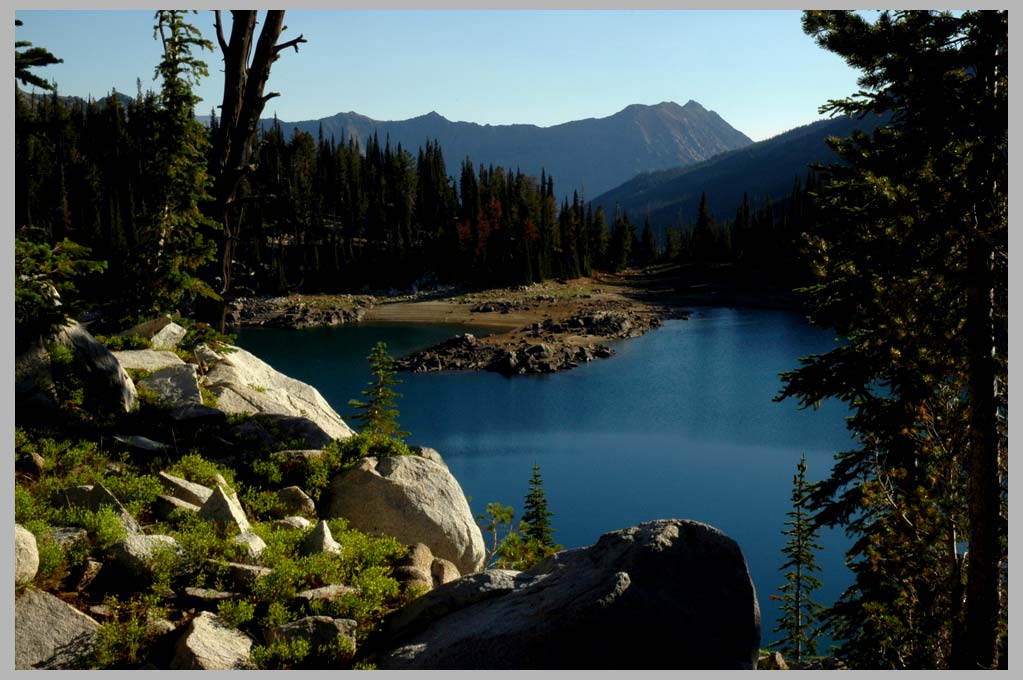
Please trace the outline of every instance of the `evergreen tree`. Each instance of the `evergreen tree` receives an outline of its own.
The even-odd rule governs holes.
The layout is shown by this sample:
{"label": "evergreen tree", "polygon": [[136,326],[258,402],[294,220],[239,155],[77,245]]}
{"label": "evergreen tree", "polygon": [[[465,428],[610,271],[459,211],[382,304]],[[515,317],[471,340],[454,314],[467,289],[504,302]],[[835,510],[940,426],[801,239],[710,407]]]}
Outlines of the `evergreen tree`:
{"label": "evergreen tree", "polygon": [[534,462],[531,479],[529,483],[529,490],[525,499],[522,521],[525,526],[523,533],[528,538],[536,541],[545,548],[551,548],[556,545],[553,540],[553,529],[551,523],[552,512],[548,508],[547,500],[543,487],[543,481],[538,463]]}
{"label": "evergreen tree", "polygon": [[[33,73],[28,69],[60,63],[64,61],[56,57],[45,48],[41,47],[33,47],[29,41],[15,41],[15,78],[24,85],[32,85],[44,90],[52,90],[53,86],[44,79]],[[16,19],[15,26],[23,26],[23,21]],[[20,52],[20,48],[28,48]]]}
{"label": "evergreen tree", "polygon": [[821,549],[817,539],[817,529],[806,508],[806,501],[812,485],[807,482],[805,474],[807,468],[804,453],[797,467],[797,474],[793,476],[792,508],[787,514],[786,529],[782,533],[789,538],[782,551],[786,559],[781,568],[785,573],[786,583],[780,587],[782,616],[773,632],[782,632],[784,637],[770,646],[775,647],[784,655],[800,662],[804,656],[811,656],[817,654],[816,641],[819,634],[818,622],[823,608],[812,599],[812,595],[822,584],[814,574],[821,571],[814,554]]}
{"label": "evergreen tree", "polygon": [[796,396],[807,407],[833,396],[851,405],[850,428],[858,435],[858,448],[839,454],[831,474],[812,495],[811,506],[822,523],[843,525],[856,539],[847,557],[856,580],[829,612],[842,657],[855,666],[903,668],[993,668],[998,662],[999,641],[1007,627],[1007,263],[1007,12],[973,11],[958,14],[915,11],[881,12],[874,23],[854,12],[816,11],[804,13],[804,32],[863,71],[861,91],[850,99],[831,102],[822,110],[856,115],[888,110],[890,123],[832,144],[844,164],[830,166],[818,195],[819,220],[814,233],[820,282],[810,290],[814,321],[831,327],[848,342],[828,353],[804,359],[802,368],[785,375],[783,396]]}
{"label": "evergreen tree", "polygon": [[183,12],[168,10],[157,11],[154,35],[160,38],[163,48],[163,58],[156,71],[162,82],[160,98],[160,114],[155,157],[146,175],[154,190],[154,198],[137,252],[138,266],[132,270],[136,279],[126,292],[131,294],[122,302],[129,316],[139,316],[175,309],[183,295],[217,296],[211,287],[196,276],[198,268],[215,256],[216,245],[208,236],[219,225],[202,212],[200,204],[211,200],[212,180],[207,171],[207,157],[210,145],[205,129],[194,119],[194,107],[199,99],[191,89],[208,73],[206,64],[193,54],[194,49],[212,49],[212,44],[203,38],[197,29],[184,20]]}
{"label": "evergreen tree", "polygon": [[370,368],[373,378],[368,384],[368,388],[361,393],[368,401],[352,399],[348,403],[359,412],[353,417],[361,423],[363,431],[399,439],[407,436],[408,432],[401,431],[397,422],[398,412],[394,399],[401,396],[390,388],[402,382],[395,378],[396,372],[394,359],[387,353],[386,343],[381,341],[376,344],[368,357]]}
{"label": "evergreen tree", "polygon": [[657,246],[649,218],[648,216],[644,222],[644,226],[640,240],[640,255],[639,260],[642,264],[647,265],[652,264],[657,258]]}

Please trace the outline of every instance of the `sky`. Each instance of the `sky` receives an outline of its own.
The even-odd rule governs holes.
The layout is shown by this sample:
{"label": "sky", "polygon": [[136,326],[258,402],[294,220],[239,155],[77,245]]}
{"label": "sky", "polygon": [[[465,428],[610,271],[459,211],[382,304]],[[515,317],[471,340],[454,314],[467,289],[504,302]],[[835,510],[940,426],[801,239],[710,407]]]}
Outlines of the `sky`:
{"label": "sky", "polygon": [[[291,122],[353,111],[380,120],[402,120],[435,111],[450,120],[492,124],[525,123],[548,126],[579,119],[607,117],[631,104],[698,101],[757,142],[822,117],[817,109],[828,100],[855,93],[857,72],[802,33],[797,10],[549,10],[287,10],[281,41],[306,37],[297,54],[289,49],[273,66],[267,90],[282,94],[269,102],[263,114]],[[140,78],[143,90],[160,88],[153,75],[161,54],[158,41],[153,38],[153,11],[15,11],[24,24],[16,29],[14,38],[45,47],[65,62],[36,70],[66,94],[99,98],[114,90],[134,96]],[[223,98],[220,50],[204,53],[211,74],[195,90],[203,99],[196,112],[207,115]],[[203,9],[190,20],[215,44],[213,11]]]}

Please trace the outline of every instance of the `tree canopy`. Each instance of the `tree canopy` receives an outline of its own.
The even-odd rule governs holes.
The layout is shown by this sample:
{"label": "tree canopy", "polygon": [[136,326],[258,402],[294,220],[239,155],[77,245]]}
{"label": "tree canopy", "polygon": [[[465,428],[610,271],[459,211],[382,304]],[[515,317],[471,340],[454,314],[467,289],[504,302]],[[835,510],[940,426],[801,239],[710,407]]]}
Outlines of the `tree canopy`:
{"label": "tree canopy", "polygon": [[893,668],[992,667],[997,663],[997,641],[1005,629],[1007,468],[1007,16],[1005,12],[881,12],[873,22],[853,11],[806,11],[804,32],[863,72],[858,94],[826,104],[822,112],[855,114],[892,112],[889,124],[831,144],[844,163],[828,167],[818,197],[820,220],[808,237],[820,281],[808,290],[815,322],[835,328],[846,342],[832,352],[803,359],[801,368],[785,375],[782,397],[795,397],[805,407],[833,397],[850,404],[858,448],[838,454],[833,471],[810,499],[820,522],[844,525],[856,539],[849,555],[855,581],[829,613],[843,655],[856,665]]}

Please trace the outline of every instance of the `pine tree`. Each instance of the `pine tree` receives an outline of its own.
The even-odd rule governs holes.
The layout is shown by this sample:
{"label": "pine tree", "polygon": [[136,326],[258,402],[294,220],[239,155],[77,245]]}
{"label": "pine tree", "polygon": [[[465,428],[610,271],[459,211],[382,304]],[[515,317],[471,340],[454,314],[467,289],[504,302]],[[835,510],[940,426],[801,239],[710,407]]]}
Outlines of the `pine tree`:
{"label": "pine tree", "polygon": [[858,448],[838,454],[830,476],[812,494],[811,507],[823,523],[843,526],[856,538],[846,560],[856,579],[829,612],[842,658],[854,666],[904,668],[988,668],[996,666],[1007,623],[1007,299],[1008,295],[1007,192],[1007,12],[881,12],[874,22],[853,12],[815,11],[804,13],[804,32],[863,71],[858,94],[826,105],[821,111],[855,115],[889,110],[891,119],[871,133],[831,142],[842,163],[828,167],[817,195],[816,268],[821,281],[809,290],[813,319],[848,339],[839,349],[803,360],[802,368],[784,375],[784,396],[796,396],[804,407],[835,396],[851,406],[849,427],[857,436]]}
{"label": "pine tree", "polygon": [[368,383],[369,387],[361,393],[368,401],[352,399],[348,403],[359,412],[353,417],[360,422],[364,431],[399,439],[407,436],[408,432],[401,431],[397,422],[398,412],[394,399],[401,396],[390,388],[402,382],[395,378],[396,373],[394,360],[387,352],[386,343],[381,341],[376,344],[368,357],[369,364],[373,379]]}
{"label": "pine tree", "polygon": [[529,490],[524,502],[524,512],[521,520],[525,524],[524,535],[529,539],[533,539],[546,549],[555,546],[551,521],[553,513],[549,511],[547,501],[543,487],[543,482],[538,463],[534,462],[532,470],[532,477],[529,483]]}
{"label": "pine tree", "polygon": [[780,587],[782,616],[774,632],[783,632],[785,637],[769,646],[776,647],[784,655],[799,661],[805,656],[811,656],[817,654],[816,641],[820,629],[815,627],[824,609],[812,599],[812,595],[822,584],[814,574],[821,571],[814,554],[821,548],[817,541],[817,528],[806,508],[806,501],[812,485],[807,482],[805,474],[807,468],[804,453],[797,467],[797,474],[793,476],[792,508],[787,514],[786,529],[782,533],[789,538],[782,551],[786,558],[781,568],[785,573],[786,583]]}
{"label": "pine tree", "polygon": [[184,295],[216,296],[212,288],[195,275],[199,267],[214,258],[216,247],[208,234],[220,226],[201,211],[201,204],[211,200],[212,181],[207,170],[208,139],[204,128],[194,117],[194,107],[199,99],[191,89],[208,73],[206,64],[193,54],[194,49],[212,49],[212,43],[202,38],[197,28],[184,21],[183,12],[163,10],[157,12],[154,32],[160,39],[164,50],[163,59],[155,71],[162,79],[155,157],[147,172],[147,179],[154,191],[153,208],[147,217],[137,255],[140,259],[133,271],[137,279],[128,292],[131,296],[123,302],[129,316],[174,310]]}
{"label": "pine tree", "polygon": [[[27,41],[15,41],[15,78],[24,85],[32,85],[44,90],[52,90],[53,86],[48,82],[30,71],[31,68],[40,67],[64,62],[62,59],[56,57],[45,48],[41,47],[32,47],[32,43]],[[21,20],[15,19],[15,26],[23,25]],[[19,48],[29,48],[19,52]]]}

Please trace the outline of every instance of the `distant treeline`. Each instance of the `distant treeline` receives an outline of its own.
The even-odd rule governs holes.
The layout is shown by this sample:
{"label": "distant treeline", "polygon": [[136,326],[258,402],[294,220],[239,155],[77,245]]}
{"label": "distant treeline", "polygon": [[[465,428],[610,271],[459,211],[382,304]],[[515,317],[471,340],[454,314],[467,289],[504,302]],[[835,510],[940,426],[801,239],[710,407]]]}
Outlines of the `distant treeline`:
{"label": "distant treeline", "polygon": [[[438,144],[429,141],[415,153],[372,136],[363,150],[355,138],[337,140],[293,130],[289,135],[277,123],[259,136],[257,170],[249,176],[236,255],[235,288],[265,293],[293,290],[332,292],[366,287],[403,287],[425,281],[510,285],[590,274],[593,269],[613,271],[667,260],[687,263],[734,262],[780,283],[795,284],[806,278],[799,264],[800,236],[814,217],[814,178],[796,179],[791,195],[774,204],[737,206],[735,220],[717,222],[703,204],[695,223],[636,227],[625,214],[608,215],[576,195],[558,205],[552,177],[542,173],[539,179],[506,168],[474,164],[463,158],[455,181]],[[99,103],[52,96],[16,98],[16,225],[34,227],[35,237],[55,244],[65,237],[92,249],[91,258],[108,262],[108,267],[84,293],[95,300],[114,301],[126,295],[126,274],[144,260],[139,239],[154,191],[147,169],[153,161],[160,108],[155,93],[140,93],[134,98],[112,96]],[[219,274],[211,263],[205,277],[214,285]]]}

